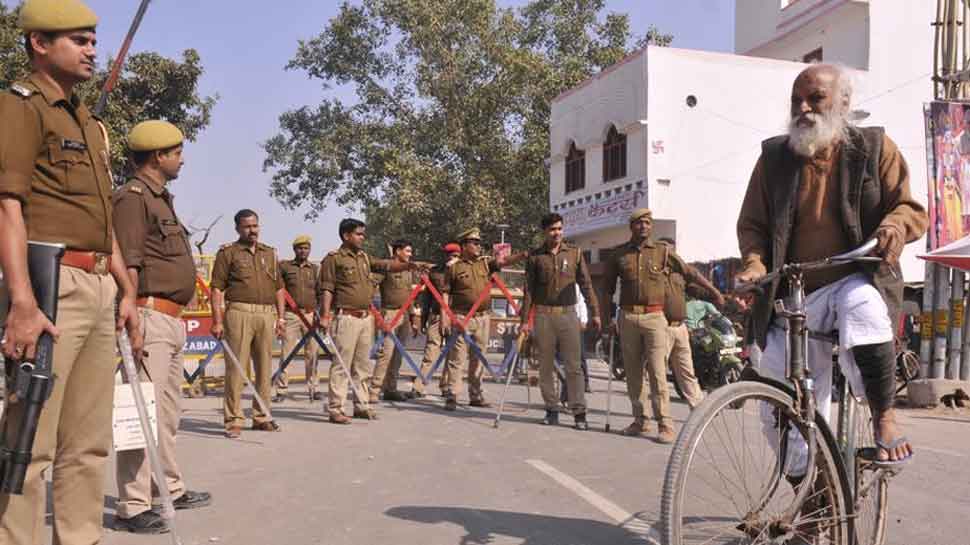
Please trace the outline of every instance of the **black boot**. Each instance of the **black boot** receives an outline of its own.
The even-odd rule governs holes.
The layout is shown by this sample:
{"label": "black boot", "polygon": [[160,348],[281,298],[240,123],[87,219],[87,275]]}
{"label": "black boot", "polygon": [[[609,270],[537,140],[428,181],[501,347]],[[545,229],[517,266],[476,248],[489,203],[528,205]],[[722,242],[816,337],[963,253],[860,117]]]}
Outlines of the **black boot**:
{"label": "black boot", "polygon": [[586,413],[577,413],[574,417],[574,426],[575,430],[586,431],[589,429],[588,423],[586,417]]}
{"label": "black boot", "polygon": [[544,425],[550,425],[550,426],[559,424],[559,415],[558,411],[546,410],[545,416],[541,422]]}
{"label": "black boot", "polygon": [[129,518],[116,517],[115,522],[115,529],[121,531],[125,531],[137,534],[159,534],[168,533],[170,529],[167,523],[160,514],[152,510],[148,510]]}

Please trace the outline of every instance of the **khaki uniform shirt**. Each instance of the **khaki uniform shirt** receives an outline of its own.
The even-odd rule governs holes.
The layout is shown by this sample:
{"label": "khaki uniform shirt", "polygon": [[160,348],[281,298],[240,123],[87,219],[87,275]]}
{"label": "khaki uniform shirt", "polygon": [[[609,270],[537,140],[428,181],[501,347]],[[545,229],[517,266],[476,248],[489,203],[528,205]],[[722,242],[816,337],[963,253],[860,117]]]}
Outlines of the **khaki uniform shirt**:
{"label": "khaki uniform shirt", "polygon": [[[396,310],[403,307],[411,293],[414,282],[414,276],[412,272],[408,271],[395,272],[383,274],[379,284],[382,308],[386,310]],[[412,313],[414,308],[412,305]]]}
{"label": "khaki uniform shirt", "polygon": [[689,279],[693,279],[697,272],[686,264],[666,243],[648,240],[639,245],[631,241],[621,246],[606,264],[604,279],[607,294],[612,298],[615,289],[617,277],[621,279],[620,306],[644,305],[664,305],[666,276],[671,273],[678,273]]}
{"label": "khaki uniform shirt", "polygon": [[308,260],[299,264],[296,259],[281,261],[279,266],[283,279],[285,288],[291,296],[296,304],[301,309],[316,309],[319,298],[318,285],[319,265],[312,263]]}
{"label": "khaki uniform shirt", "polygon": [[[467,313],[472,307],[489,284],[491,273],[499,272],[501,268],[496,260],[492,257],[482,256],[475,260],[469,260],[461,258],[454,262],[445,272],[443,286],[443,291],[451,296],[450,306],[456,311],[462,313]],[[479,312],[491,310],[491,295],[489,294],[478,308]]]}
{"label": "khaki uniform shirt", "polygon": [[61,90],[47,83],[35,74],[0,94],[0,197],[13,197],[21,201],[29,240],[65,244],[69,249],[107,253],[112,251],[111,219],[112,213],[109,156],[99,122],[76,96],[64,97]]}
{"label": "khaki uniform shirt", "polygon": [[223,291],[228,302],[270,305],[276,305],[275,293],[284,287],[282,276],[279,270],[276,249],[259,242],[254,250],[238,242],[223,245],[217,253],[212,273],[211,287]]}
{"label": "khaki uniform shirt", "polygon": [[526,281],[526,290],[522,313],[526,317],[532,305],[555,306],[573,306],[577,304],[576,287],[577,283],[585,299],[591,317],[599,317],[598,297],[593,289],[588,269],[579,248],[562,243],[559,253],[553,254],[545,245],[532,251],[525,265]]}
{"label": "khaki uniform shirt", "polygon": [[390,260],[371,259],[364,251],[355,252],[346,246],[330,253],[325,257],[321,265],[319,289],[323,291],[328,291],[333,293],[332,309],[365,310],[369,308],[373,300],[375,291],[375,285],[371,276],[371,272],[386,272],[391,264]]}
{"label": "khaki uniform shirt", "polygon": [[162,298],[184,305],[188,304],[195,292],[195,279],[196,271],[186,230],[176,215],[173,206],[173,195],[162,185],[146,179],[134,178],[115,192],[113,199],[114,210],[113,221],[126,267],[138,269],[138,297],[152,296]]}

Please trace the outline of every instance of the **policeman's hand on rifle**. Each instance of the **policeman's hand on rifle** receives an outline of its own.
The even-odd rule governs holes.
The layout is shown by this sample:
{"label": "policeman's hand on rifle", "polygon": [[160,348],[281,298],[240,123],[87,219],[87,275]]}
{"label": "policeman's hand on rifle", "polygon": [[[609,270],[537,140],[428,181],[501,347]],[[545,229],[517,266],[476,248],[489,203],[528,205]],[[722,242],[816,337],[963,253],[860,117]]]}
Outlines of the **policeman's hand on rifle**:
{"label": "policeman's hand on rifle", "polygon": [[127,330],[133,354],[136,360],[141,361],[144,354],[144,339],[141,328],[140,319],[134,296],[127,295],[122,297],[118,304],[118,314],[116,328],[119,333],[123,328]]}
{"label": "policeman's hand on rifle", "polygon": [[28,301],[13,301],[7,316],[6,327],[1,344],[4,357],[13,360],[33,360],[35,356],[37,340],[43,332],[49,333],[56,340],[60,333],[50,320],[40,311],[36,302],[31,294]]}
{"label": "policeman's hand on rifle", "polygon": [[445,338],[449,337],[451,333],[451,326],[450,319],[446,316],[442,316],[440,321],[440,325],[441,333],[442,337]]}

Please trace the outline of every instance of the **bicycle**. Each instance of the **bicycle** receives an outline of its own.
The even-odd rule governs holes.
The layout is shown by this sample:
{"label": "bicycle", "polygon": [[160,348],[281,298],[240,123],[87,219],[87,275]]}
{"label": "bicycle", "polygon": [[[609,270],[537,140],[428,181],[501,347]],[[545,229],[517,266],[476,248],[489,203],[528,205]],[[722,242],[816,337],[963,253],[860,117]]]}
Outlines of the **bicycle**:
{"label": "bicycle", "polygon": [[815,262],[789,264],[750,285],[757,288],[782,279],[788,285],[790,306],[782,300],[775,301],[776,315],[788,323],[787,382],[765,377],[749,366],[740,381],[715,390],[690,416],[679,435],[669,458],[661,503],[661,534],[666,545],[709,544],[784,544],[881,545],[885,538],[889,478],[897,471],[877,463],[868,405],[850,393],[848,384],[839,401],[835,434],[816,408],[813,379],[806,374],[806,356],[809,337],[834,341],[830,334],[807,330],[803,278],[804,272],[852,263],[880,261],[877,257],[867,257],[876,244],[874,240],[855,250]]}

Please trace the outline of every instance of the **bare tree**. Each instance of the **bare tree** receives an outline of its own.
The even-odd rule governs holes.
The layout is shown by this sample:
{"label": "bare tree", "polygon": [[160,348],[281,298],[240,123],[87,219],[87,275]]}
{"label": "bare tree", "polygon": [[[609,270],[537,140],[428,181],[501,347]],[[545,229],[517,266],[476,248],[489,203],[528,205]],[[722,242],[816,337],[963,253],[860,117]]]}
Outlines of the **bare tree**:
{"label": "bare tree", "polygon": [[219,215],[207,226],[209,227],[202,228],[189,224],[188,229],[190,236],[193,237],[201,232],[203,237],[199,240],[193,243],[196,247],[199,255],[203,255],[203,246],[207,241],[213,228],[224,215]]}

